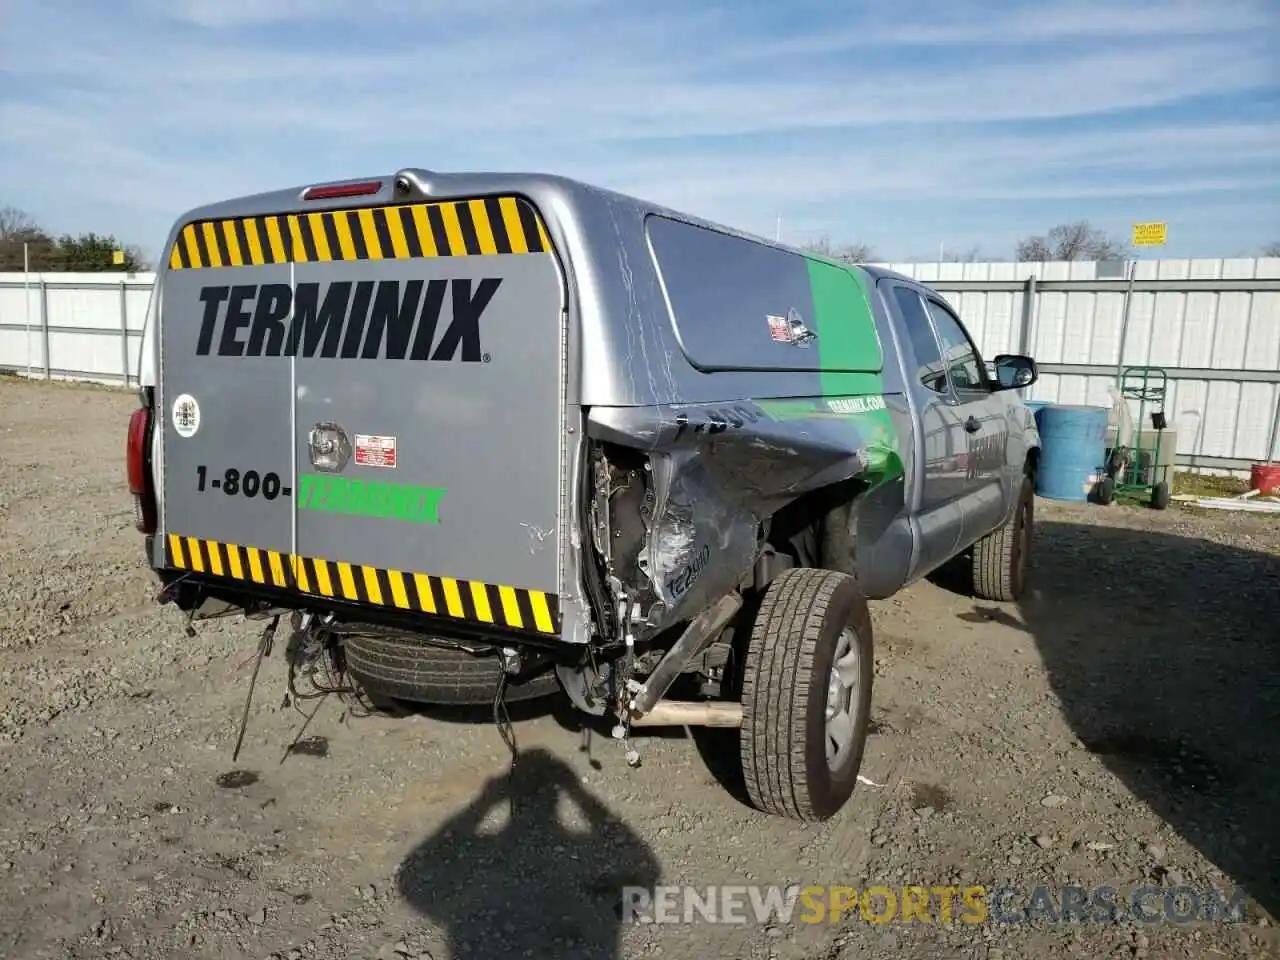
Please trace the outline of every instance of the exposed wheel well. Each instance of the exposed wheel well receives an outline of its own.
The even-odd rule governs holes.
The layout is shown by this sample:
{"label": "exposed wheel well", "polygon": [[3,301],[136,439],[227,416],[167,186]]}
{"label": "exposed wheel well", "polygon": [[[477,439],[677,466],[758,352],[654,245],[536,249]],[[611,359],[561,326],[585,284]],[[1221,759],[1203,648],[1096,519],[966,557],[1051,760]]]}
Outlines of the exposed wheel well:
{"label": "exposed wheel well", "polygon": [[854,503],[866,486],[861,480],[850,479],[819,488],[804,494],[781,509],[770,518],[766,542],[774,550],[791,558],[796,566],[828,569],[852,573],[853,560],[850,515]]}

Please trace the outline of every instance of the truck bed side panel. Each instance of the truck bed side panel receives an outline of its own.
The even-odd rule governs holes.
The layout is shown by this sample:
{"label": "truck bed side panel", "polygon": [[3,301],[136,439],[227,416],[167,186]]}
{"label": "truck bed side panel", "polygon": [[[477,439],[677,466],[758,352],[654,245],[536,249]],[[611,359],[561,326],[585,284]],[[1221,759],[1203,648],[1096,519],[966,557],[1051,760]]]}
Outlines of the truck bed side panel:
{"label": "truck bed side panel", "polygon": [[[893,591],[911,561],[912,535],[906,519],[904,454],[911,446],[911,419],[902,394],[886,392],[884,353],[872,303],[874,289],[860,270],[695,227],[653,218],[665,240],[651,244],[675,330],[709,392],[726,385],[721,402],[659,404],[649,407],[593,407],[589,427],[597,436],[647,450],[653,467],[656,503],[644,560],[650,589],[663,606],[660,626],[698,609],[741,580],[755,560],[759,525],[782,507],[809,491],[850,479],[859,480],[864,491],[856,521],[856,559],[874,569],[866,580],[872,596]],[[740,400],[730,392],[733,376],[746,370],[758,382],[760,394]],[[782,383],[787,391],[783,397],[769,396]]]}

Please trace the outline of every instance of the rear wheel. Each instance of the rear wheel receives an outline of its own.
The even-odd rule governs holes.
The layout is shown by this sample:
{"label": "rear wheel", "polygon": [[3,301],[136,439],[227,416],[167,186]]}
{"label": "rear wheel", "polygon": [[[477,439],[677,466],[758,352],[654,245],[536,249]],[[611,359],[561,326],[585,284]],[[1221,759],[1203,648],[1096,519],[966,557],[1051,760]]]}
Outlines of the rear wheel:
{"label": "rear wheel", "polygon": [[1024,590],[1030,561],[1034,523],[1034,486],[1031,476],[1023,475],[1016,507],[1011,518],[1001,527],[977,542],[974,547],[972,572],[974,593],[982,599],[997,601],[1014,601],[1020,598]]}
{"label": "rear wheel", "polygon": [[1165,482],[1160,482],[1155,485],[1152,491],[1150,506],[1154,509],[1159,510],[1163,510],[1167,508],[1170,502],[1170,490],[1169,485]]}
{"label": "rear wheel", "polygon": [[[492,703],[501,670],[497,656],[477,656],[463,651],[397,638],[354,636],[347,639],[344,646],[347,670],[373,698],[433,704],[471,705]],[[508,702],[531,700],[560,692],[559,682],[552,670],[522,682],[509,685],[504,695]]]}
{"label": "rear wheel", "polygon": [[873,671],[873,639],[867,602],[857,581],[849,575],[821,569],[800,568],[783,571],[768,587],[754,620],[744,661],[740,747],[746,790],[753,805],[763,811],[801,821],[828,820],[846,803],[855,788],[869,726]]}

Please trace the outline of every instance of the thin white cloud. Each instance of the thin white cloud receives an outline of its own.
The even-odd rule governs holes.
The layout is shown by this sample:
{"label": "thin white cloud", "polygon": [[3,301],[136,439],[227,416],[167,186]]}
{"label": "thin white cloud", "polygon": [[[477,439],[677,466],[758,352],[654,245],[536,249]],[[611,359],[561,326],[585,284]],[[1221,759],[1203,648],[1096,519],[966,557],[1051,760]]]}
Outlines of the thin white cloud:
{"label": "thin white cloud", "polygon": [[[437,135],[521,135],[558,130],[580,140],[782,133],[800,128],[830,128],[898,122],[958,123],[1060,118],[1155,106],[1179,99],[1245,90],[1267,83],[1274,74],[1273,52],[1259,44],[1230,51],[1211,41],[1190,41],[1162,48],[1064,54],[1052,62],[992,62],[973,67],[923,70],[909,66],[853,76],[827,85],[770,75],[709,82],[691,71],[631,61],[624,51],[570,57],[568,51],[535,51],[519,43],[508,50],[411,51],[382,55],[311,55],[301,52],[272,53],[193,46],[134,57],[104,52],[56,64],[14,64],[42,76],[57,70],[95,91],[66,97],[66,108],[96,114],[117,99],[144,101],[149,125],[173,131],[218,130],[232,136],[283,129],[365,137],[394,143],[412,122]],[[539,65],[562,54],[564,66],[549,70]]]}
{"label": "thin white cloud", "polygon": [[[1271,190],[1280,184],[1280,140],[1273,125],[1220,123],[1189,126],[1161,126],[1115,133],[1093,132],[1065,137],[1050,130],[1031,137],[969,133],[920,142],[917,149],[903,150],[901,138],[890,136],[842,150],[771,149],[771,145],[733,155],[710,151],[684,151],[673,157],[610,158],[609,162],[570,164],[565,172],[626,192],[769,235],[777,213],[789,210],[788,236],[838,235],[841,216],[853,219],[855,232],[866,240],[897,227],[880,222],[859,224],[860,211],[894,209],[910,216],[935,204],[984,202],[1015,211],[1019,202],[1063,200],[1081,203]],[[1094,172],[1106,167],[1106,177]]]}
{"label": "thin white cloud", "polygon": [[[1004,201],[1172,195],[1268,187],[1280,159],[1280,125],[1262,122],[1183,126],[1146,120],[1119,131],[1089,129],[1085,122],[1204,97],[1247,96],[1280,80],[1266,26],[1280,20],[1272,3],[1143,2],[1118,10],[1097,0],[1067,5],[938,5],[932,13],[870,8],[813,25],[805,34],[761,38],[739,28],[749,14],[731,6],[635,6],[599,0],[549,0],[534,7],[511,0],[438,0],[434,2],[289,0],[125,0],[125,14],[91,4],[70,20],[41,5],[24,7],[18,29],[0,34],[1,181],[43,196],[56,196],[55,183],[73,183],[84,203],[132,204],[149,229],[191,206],[224,196],[400,167],[543,169],[566,173],[736,224],[761,226],[780,205],[818,208],[890,198]],[[1008,125],[1042,120],[1031,134]]]}
{"label": "thin white cloud", "polygon": [[472,17],[545,15],[549,11],[578,10],[600,5],[601,0],[538,0],[537,4],[520,0],[369,0],[354,3],[349,0],[142,0],[140,8],[143,13],[207,28],[225,29],[294,23],[316,23],[385,22],[389,28],[422,24],[438,17]]}
{"label": "thin white cloud", "polygon": [[[1014,5],[986,2],[924,3],[917,11],[895,0],[875,0],[838,14],[853,25],[817,31],[808,36],[770,41],[762,45],[738,44],[726,54],[735,59],[744,55],[817,52],[891,45],[915,46],[1004,45],[1073,40],[1140,38],[1239,33],[1275,26],[1278,15],[1264,0],[1227,0],[1209,5],[1197,0],[1142,0],[1122,6],[1097,0],[1052,6],[1030,4]],[[207,28],[226,29],[290,23],[390,23],[408,29],[447,17],[492,17],[542,19],[561,13],[580,15],[591,10],[607,19],[654,13],[653,5],[626,11],[622,4],[601,0],[445,0],[273,0],[135,0],[141,13]],[[707,6],[724,28],[744,21],[751,12],[730,4]],[[656,8],[664,19],[684,5]]]}
{"label": "thin white cloud", "polygon": [[1264,1],[1236,0],[1210,4],[1195,0],[1114,3],[1103,0],[1082,0],[1073,3],[1047,4],[1027,4],[1009,9],[984,3],[957,3],[938,7],[928,18],[886,18],[879,27],[869,31],[871,42],[929,46],[948,46],[972,44],[995,47],[1031,43],[1054,43],[1079,40],[1112,42],[1120,40],[1239,34],[1277,24],[1277,12]]}

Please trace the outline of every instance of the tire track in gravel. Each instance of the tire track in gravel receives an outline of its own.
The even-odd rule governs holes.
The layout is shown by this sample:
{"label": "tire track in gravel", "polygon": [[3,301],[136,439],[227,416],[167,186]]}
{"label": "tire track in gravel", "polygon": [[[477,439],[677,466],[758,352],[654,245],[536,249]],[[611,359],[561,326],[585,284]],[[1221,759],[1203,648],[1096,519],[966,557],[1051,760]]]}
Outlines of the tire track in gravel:
{"label": "tire track in gravel", "polygon": [[[970,960],[1274,956],[1276,931],[1256,912],[1244,925],[871,925],[855,915],[836,925],[616,925],[600,912],[629,870],[656,864],[656,882],[693,884],[1038,883],[1249,883],[1266,896],[1267,797],[1275,798],[1279,733],[1268,720],[1275,650],[1259,630],[1273,622],[1280,526],[1257,517],[1036,505],[1041,529],[1037,593],[1026,605],[983,604],[927,582],[874,606],[877,656],[875,719],[862,773],[872,779],[832,823],[813,827],[762,816],[742,806],[718,781],[709,758],[681,736],[644,735],[642,767],[632,770],[607,738],[582,753],[580,728],[563,714],[516,720],[521,747],[602,807],[611,823],[595,840],[574,839],[581,803],[552,819],[562,825],[512,837],[494,820],[464,844],[439,833],[506,780],[510,760],[491,723],[432,716],[350,718],[330,700],[304,730],[314,750],[282,760],[304,717],[280,706],[285,674],[278,656],[264,664],[242,757],[230,761],[248,676],[230,668],[254,647],[261,624],[222,621],[187,639],[179,616],[156,607],[124,486],[120,449],[132,393],[0,381],[6,423],[0,492],[0,735],[0,809],[0,955],[15,958],[286,958],[290,960],[445,960],[457,939],[493,937],[567,958],[733,956],[755,960]],[[463,891],[516,890],[538,910],[478,916],[462,901],[428,903],[428,892],[452,886]],[[454,861],[420,856],[447,847]]]}

